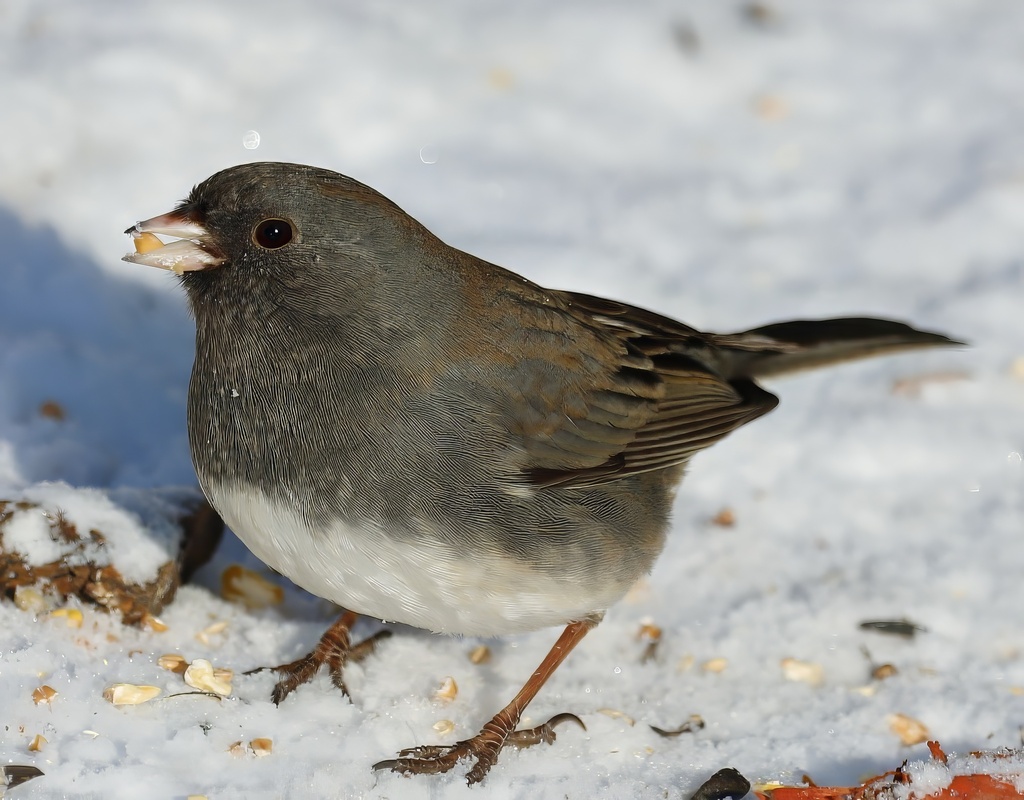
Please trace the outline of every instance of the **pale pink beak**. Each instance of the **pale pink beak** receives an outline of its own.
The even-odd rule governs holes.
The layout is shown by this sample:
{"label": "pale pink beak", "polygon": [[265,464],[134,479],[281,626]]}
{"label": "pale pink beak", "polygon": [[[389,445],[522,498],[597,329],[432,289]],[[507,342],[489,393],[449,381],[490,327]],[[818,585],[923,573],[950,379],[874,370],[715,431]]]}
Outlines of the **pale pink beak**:
{"label": "pale pink beak", "polygon": [[[125,255],[123,261],[171,270],[179,274],[186,272],[213,268],[222,264],[225,259],[211,251],[208,233],[205,228],[179,212],[170,212],[138,223],[124,232],[132,236],[136,252]],[[157,234],[176,238],[166,243],[157,238]]]}

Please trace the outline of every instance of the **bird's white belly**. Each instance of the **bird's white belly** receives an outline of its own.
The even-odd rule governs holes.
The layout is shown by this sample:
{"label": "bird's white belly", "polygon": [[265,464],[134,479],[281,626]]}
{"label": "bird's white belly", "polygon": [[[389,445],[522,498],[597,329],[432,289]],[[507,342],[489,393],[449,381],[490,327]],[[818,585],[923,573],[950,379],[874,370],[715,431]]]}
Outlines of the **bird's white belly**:
{"label": "bird's white belly", "polygon": [[252,487],[237,485],[206,486],[211,502],[229,526],[255,555],[302,587],[349,610],[383,620],[399,622],[439,632],[472,635],[494,635],[527,631],[566,623],[606,609],[628,589],[611,581],[563,581],[485,548],[457,547],[425,534],[416,541],[400,540],[374,525],[354,527],[338,522],[314,532],[291,507],[261,495]]}

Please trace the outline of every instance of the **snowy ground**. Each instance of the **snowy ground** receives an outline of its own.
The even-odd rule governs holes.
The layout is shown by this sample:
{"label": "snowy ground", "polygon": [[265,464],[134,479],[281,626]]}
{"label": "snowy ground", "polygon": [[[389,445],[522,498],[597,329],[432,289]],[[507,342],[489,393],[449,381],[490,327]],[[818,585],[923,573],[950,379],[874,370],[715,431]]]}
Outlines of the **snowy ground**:
{"label": "snowy ground", "polygon": [[[730,330],[790,317],[856,313],[889,315],[969,340],[973,347],[893,358],[772,384],[781,408],[696,459],[678,500],[674,535],[653,574],[582,644],[529,710],[534,721],[572,709],[588,730],[565,728],[554,746],[505,755],[482,788],[467,790],[459,775],[409,779],[370,772],[370,764],[404,746],[468,736],[516,691],[552,643],[556,630],[491,642],[492,662],[477,667],[466,656],[477,644],[402,629],[350,675],[351,704],[319,678],[276,709],[268,700],[272,677],[235,678],[232,698],[180,697],[119,709],[101,699],[103,687],[122,680],[180,691],[181,680],[153,663],[168,651],[238,670],[294,658],[312,645],[331,617],[320,602],[292,589],[282,607],[252,613],[218,598],[219,573],[234,561],[259,566],[233,538],[163,616],[168,632],[140,633],[87,608],[81,630],[0,603],[0,763],[35,764],[46,774],[10,792],[18,798],[253,797],[686,797],[713,771],[733,765],[749,778],[848,783],[926,754],[901,745],[888,720],[896,712],[921,720],[948,751],[1019,745],[1024,717],[1024,465],[1024,150],[1024,7],[1010,0],[879,0],[870,2],[645,0],[631,3],[315,2],[40,3],[6,0],[0,6],[0,497],[17,497],[42,480],[90,488],[192,486],[184,407],[193,329],[172,276],[121,263],[127,225],[166,210],[212,171],[246,160],[295,160],[343,171],[381,190],[447,241],[548,285],[619,297],[709,329]],[[906,617],[929,629],[910,640],[859,630],[862,619]],[[648,619],[665,632],[656,660],[641,664],[637,630]],[[782,658],[813,662],[824,670],[820,686],[785,679]],[[707,721],[701,732],[662,739],[647,726],[674,727],[694,713]],[[230,744],[272,738],[271,756],[229,755]],[[899,674],[866,690],[871,663],[893,663]],[[461,687],[452,703],[432,696],[447,675]],[[32,703],[31,690],[44,683],[59,691],[50,705]],[[202,644],[194,634],[220,620],[228,627]],[[39,413],[46,400],[66,409],[63,422]],[[726,506],[736,515],[732,528],[709,523]],[[248,131],[261,134],[258,149],[242,146]],[[41,752],[27,750],[36,733],[48,739]]]}

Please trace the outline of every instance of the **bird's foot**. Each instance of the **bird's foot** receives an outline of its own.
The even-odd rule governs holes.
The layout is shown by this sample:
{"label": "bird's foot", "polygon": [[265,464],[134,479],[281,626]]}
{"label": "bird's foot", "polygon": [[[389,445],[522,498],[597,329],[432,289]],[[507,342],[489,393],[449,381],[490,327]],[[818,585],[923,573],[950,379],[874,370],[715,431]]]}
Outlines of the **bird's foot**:
{"label": "bird's foot", "polygon": [[325,633],[311,652],[295,661],[274,667],[262,667],[247,671],[246,676],[271,669],[282,675],[272,691],[272,701],[278,705],[297,687],[310,681],[323,666],[327,667],[332,683],[346,696],[350,696],[343,675],[344,665],[359,662],[372,653],[378,642],[391,636],[391,631],[381,631],[353,646],[350,640],[349,632],[357,617],[353,612],[345,612]]}
{"label": "bird's foot", "polygon": [[376,770],[388,769],[405,775],[418,774],[436,774],[448,772],[463,758],[475,759],[475,763],[467,775],[467,783],[471,785],[483,780],[505,746],[510,745],[520,749],[543,743],[550,744],[556,740],[555,726],[568,721],[574,722],[586,731],[585,725],[576,715],[569,713],[558,714],[535,728],[523,730],[514,730],[515,720],[510,720],[499,713],[474,737],[449,745],[427,745],[401,750],[398,758],[379,762],[372,767]]}

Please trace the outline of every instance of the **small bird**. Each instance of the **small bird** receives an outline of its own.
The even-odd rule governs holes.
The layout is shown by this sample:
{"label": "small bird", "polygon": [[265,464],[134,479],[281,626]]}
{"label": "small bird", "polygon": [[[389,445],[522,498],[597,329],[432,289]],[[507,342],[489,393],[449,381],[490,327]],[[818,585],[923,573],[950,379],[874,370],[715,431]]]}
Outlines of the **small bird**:
{"label": "small bird", "polygon": [[214,508],[256,556],[303,588],[347,610],[306,657],[281,666],[272,699],[277,703],[324,667],[341,690],[345,663],[365,656],[374,641],[352,646],[348,633],[359,614],[442,633],[493,636],[564,624],[562,635],[519,693],[473,737],[450,746],[414,747],[374,766],[407,774],[444,772],[470,758],[469,783],[482,780],[506,744],[554,740],[553,725],[575,716],[563,714],[530,731],[515,731],[526,706],[576,644],[654,563],[663,547],[676,488],[691,456],[775,407],[778,400],[754,379],[871,355],[959,342],[894,321],[858,318],[782,322],[734,334],[705,333],[650,311],[584,294],[550,290],[444,243],[381,194],[351,178],[323,169],[288,163],[252,163],[223,170],[197,185],[174,210],[128,228],[137,249],[124,260],[180,273],[196,325],[196,350],[188,397],[188,438],[200,485]]}

